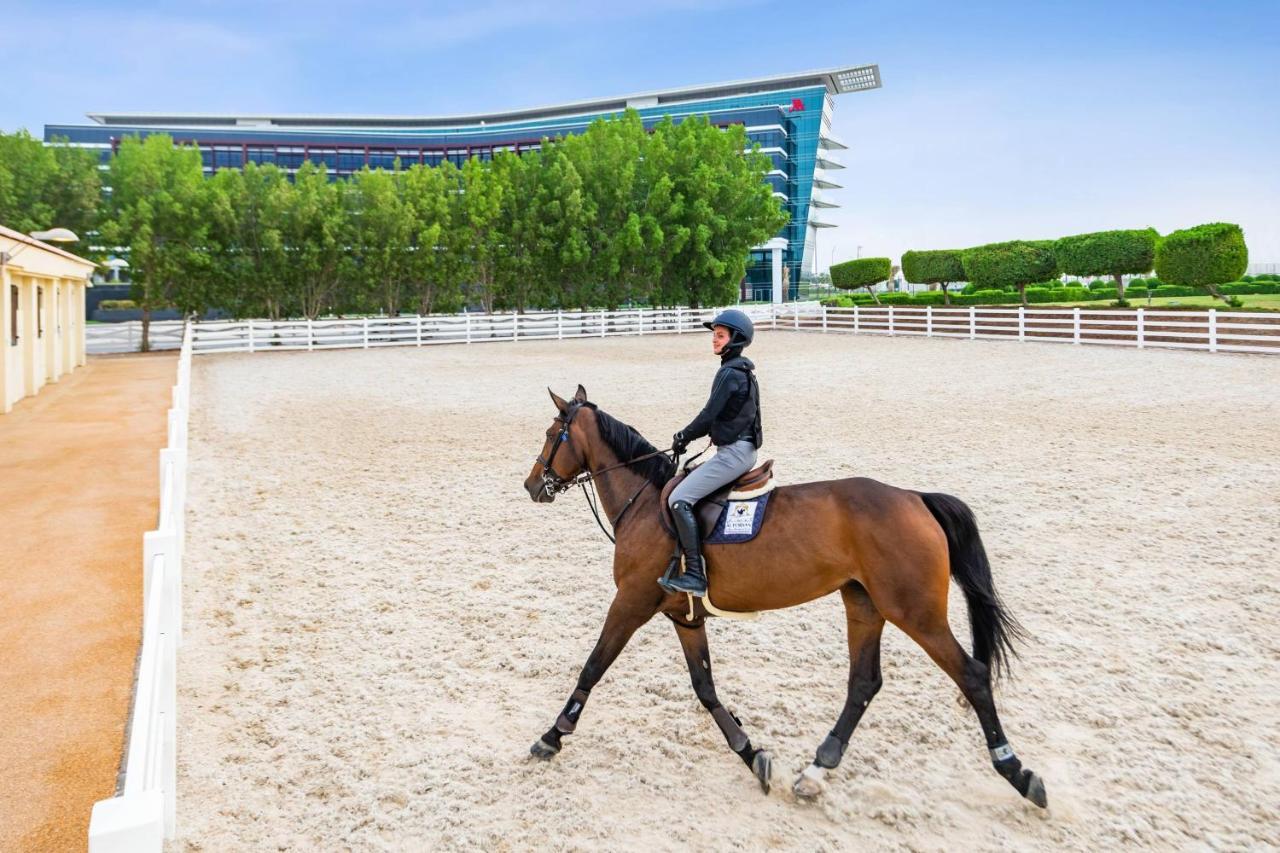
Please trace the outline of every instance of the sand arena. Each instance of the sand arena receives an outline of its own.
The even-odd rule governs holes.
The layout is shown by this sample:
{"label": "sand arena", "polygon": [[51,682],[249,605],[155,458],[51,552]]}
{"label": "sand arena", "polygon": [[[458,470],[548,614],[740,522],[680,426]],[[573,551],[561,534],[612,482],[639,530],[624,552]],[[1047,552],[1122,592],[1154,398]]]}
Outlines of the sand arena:
{"label": "sand arena", "polygon": [[[708,628],[719,696],[774,758],[775,789],[766,799],[695,698],[671,625],[659,616],[637,634],[598,687],[566,749],[549,764],[529,760],[527,748],[556,718],[600,629],[611,594],[610,547],[577,492],[538,506],[520,488],[554,413],[545,385],[567,396],[580,381],[600,406],[661,444],[702,405],[715,365],[703,335],[196,358],[192,399],[185,639],[179,662],[178,850],[303,849],[863,849],[870,845],[918,849],[1278,846],[1280,615],[1280,359],[1162,351],[770,332],[752,347],[764,393],[766,449],[783,483],[863,474],[908,488],[953,492],[974,507],[1005,602],[1035,636],[996,698],[1011,744],[1048,785],[1047,813],[1024,801],[991,769],[976,721],[944,674],[901,632],[885,629],[884,683],[817,804],[796,802],[789,788],[839,714],[848,677],[843,611],[837,595],[749,623],[712,621]],[[952,587],[951,624],[968,645],[963,597]],[[691,789],[701,817],[671,809]]]}

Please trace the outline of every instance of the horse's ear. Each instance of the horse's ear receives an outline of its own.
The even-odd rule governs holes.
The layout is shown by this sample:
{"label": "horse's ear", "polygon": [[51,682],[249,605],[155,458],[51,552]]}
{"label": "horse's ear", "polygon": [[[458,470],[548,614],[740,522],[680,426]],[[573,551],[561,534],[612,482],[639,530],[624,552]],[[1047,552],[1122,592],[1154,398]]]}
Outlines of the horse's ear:
{"label": "horse's ear", "polygon": [[548,392],[550,396],[560,413],[563,414],[567,411],[569,404],[563,399],[557,395],[548,387]]}
{"label": "horse's ear", "polygon": [[579,384],[574,398],[574,402],[581,403],[585,403],[588,401],[587,394],[583,385]]}

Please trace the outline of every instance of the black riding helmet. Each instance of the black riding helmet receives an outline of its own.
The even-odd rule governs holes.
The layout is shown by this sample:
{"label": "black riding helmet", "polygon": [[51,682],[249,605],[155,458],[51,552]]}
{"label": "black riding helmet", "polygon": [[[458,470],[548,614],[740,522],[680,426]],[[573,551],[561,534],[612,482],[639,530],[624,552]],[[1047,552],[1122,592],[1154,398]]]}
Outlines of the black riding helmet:
{"label": "black riding helmet", "polygon": [[737,309],[728,309],[723,311],[712,320],[701,324],[709,330],[716,326],[723,326],[729,329],[731,333],[729,346],[736,347],[744,347],[752,343],[754,332],[753,323],[746,313]]}

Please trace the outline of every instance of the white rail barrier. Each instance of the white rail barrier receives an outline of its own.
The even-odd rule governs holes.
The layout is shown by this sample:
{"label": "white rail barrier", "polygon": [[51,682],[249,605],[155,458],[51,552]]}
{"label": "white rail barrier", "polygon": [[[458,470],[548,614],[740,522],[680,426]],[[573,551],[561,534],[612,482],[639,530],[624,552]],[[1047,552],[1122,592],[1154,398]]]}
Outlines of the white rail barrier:
{"label": "white rail barrier", "polygon": [[[141,350],[141,321],[128,321],[115,323],[88,323],[85,328],[87,354],[101,354],[135,352]],[[153,350],[168,350],[181,348],[184,332],[184,320],[156,321],[151,323],[148,336]]]}
{"label": "white rail barrier", "polygon": [[142,639],[123,770],[123,782],[115,797],[95,803],[90,821],[88,846],[90,853],[161,853],[164,841],[174,837],[176,770],[176,656],[182,633],[182,570],[187,462],[187,434],[193,337],[189,326],[182,337],[176,384],[172,387],[166,446],[160,453],[160,501],[157,529],[144,534]]}
{"label": "white rail barrier", "polygon": [[1258,312],[1133,310],[1035,307],[978,307],[890,306],[806,309],[776,306],[774,328],[793,328],[805,331],[836,331],[894,336],[916,336],[995,340],[1010,340],[1206,350],[1212,352],[1262,353],[1280,355],[1280,314]]}
{"label": "white rail barrier", "polygon": [[[983,306],[979,307],[891,306],[830,308],[812,302],[742,307],[760,328],[802,331],[842,331],[870,334],[1098,344],[1280,354],[1280,314],[1218,311],[1175,311]],[[702,323],[720,309],[674,309],[570,312],[565,311],[518,314],[474,314],[279,321],[260,320],[203,322],[193,325],[193,353],[252,352],[498,342],[700,332]]]}

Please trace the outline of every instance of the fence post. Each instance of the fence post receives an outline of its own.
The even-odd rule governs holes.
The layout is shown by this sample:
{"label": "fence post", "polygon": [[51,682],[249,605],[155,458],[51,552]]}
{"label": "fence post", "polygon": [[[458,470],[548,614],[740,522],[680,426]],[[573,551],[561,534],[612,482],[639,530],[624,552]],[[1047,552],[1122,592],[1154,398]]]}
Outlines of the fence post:
{"label": "fence post", "polygon": [[1136,336],[1137,346],[1139,349],[1144,348],[1145,331],[1144,326],[1144,309],[1139,307],[1136,311]]}
{"label": "fence post", "polygon": [[563,340],[563,313],[562,309],[557,309],[557,340]]}
{"label": "fence post", "polygon": [[894,336],[895,332],[894,317],[894,309],[892,303],[888,307],[888,332],[889,336]]}
{"label": "fence post", "polygon": [[311,318],[306,318],[306,327],[307,349],[309,351],[313,351],[314,347],[314,341],[313,322]]}
{"label": "fence post", "polygon": [[828,323],[827,307],[820,304],[822,328],[823,333],[827,333]]}
{"label": "fence post", "polygon": [[796,306],[794,316],[794,329],[799,331],[800,327],[800,321],[799,310]]}
{"label": "fence post", "polygon": [[465,341],[466,345],[471,343],[471,328],[470,313],[464,310],[464,319]]}
{"label": "fence post", "polygon": [[421,347],[422,345],[423,317],[419,313],[416,318],[416,346]]}
{"label": "fence post", "polygon": [[1081,339],[1081,310],[1078,306],[1073,309],[1073,344],[1079,345]]}
{"label": "fence post", "polygon": [[638,333],[641,337],[644,333],[644,309],[638,309],[639,323],[639,329]]}
{"label": "fence post", "polygon": [[969,338],[972,340],[976,338],[976,306],[971,305],[969,308]]}
{"label": "fence post", "polygon": [[854,332],[856,334],[860,332],[860,319],[859,308],[857,304],[853,304]]}
{"label": "fence post", "polygon": [[518,324],[519,316],[518,312],[513,312],[513,324],[512,341],[515,342],[518,340]]}
{"label": "fence post", "polygon": [[1217,309],[1210,309],[1208,313],[1209,352],[1216,352],[1218,348],[1217,331]]}
{"label": "fence post", "polygon": [[933,323],[932,312],[932,305],[926,305],[926,336],[931,338],[932,334]]}
{"label": "fence post", "polygon": [[1019,341],[1025,340],[1025,307],[1020,305],[1018,308],[1018,337]]}
{"label": "fence post", "polygon": [[776,331],[777,328],[777,323],[778,305],[771,304],[770,310],[771,316],[771,328]]}
{"label": "fence post", "polygon": [[251,318],[248,322],[248,338],[249,352],[254,354],[255,350],[254,327],[254,322]]}

